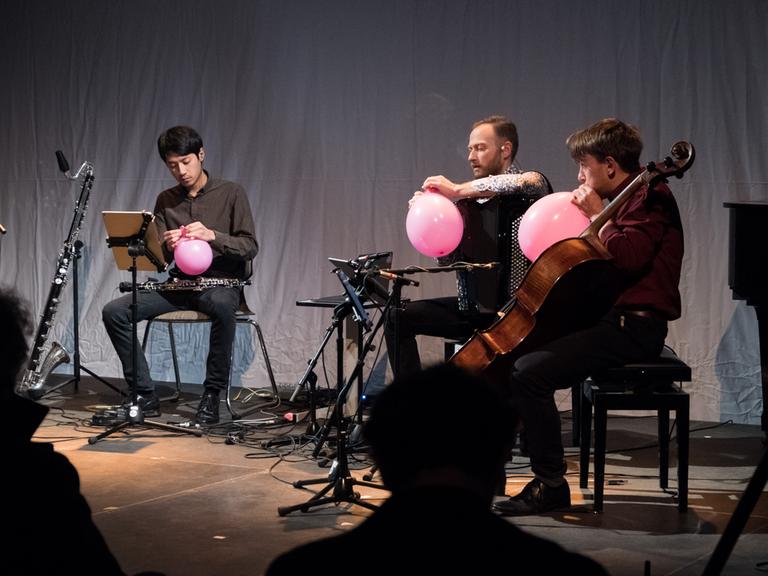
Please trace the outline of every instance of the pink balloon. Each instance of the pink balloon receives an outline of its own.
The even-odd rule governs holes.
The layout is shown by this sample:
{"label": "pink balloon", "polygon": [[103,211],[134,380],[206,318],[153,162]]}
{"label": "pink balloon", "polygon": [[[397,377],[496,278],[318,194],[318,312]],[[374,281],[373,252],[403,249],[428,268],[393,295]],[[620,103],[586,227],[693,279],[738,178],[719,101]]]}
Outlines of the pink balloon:
{"label": "pink balloon", "polygon": [[556,242],[565,239],[579,236],[589,225],[589,219],[581,212],[577,206],[571,203],[572,192],[558,192],[544,196],[529,207],[521,220],[518,233],[518,239],[521,250],[529,260],[534,261],[549,247]]}
{"label": "pink balloon", "polygon": [[191,276],[196,276],[203,273],[210,267],[212,260],[212,251],[210,245],[203,240],[182,238],[174,250],[174,257],[176,264],[181,271]]}
{"label": "pink balloon", "polygon": [[434,192],[425,192],[414,201],[407,214],[406,225],[407,236],[416,250],[425,255],[433,257],[443,256],[453,251],[460,243],[463,233],[463,220],[459,211],[454,203],[441,194]]}

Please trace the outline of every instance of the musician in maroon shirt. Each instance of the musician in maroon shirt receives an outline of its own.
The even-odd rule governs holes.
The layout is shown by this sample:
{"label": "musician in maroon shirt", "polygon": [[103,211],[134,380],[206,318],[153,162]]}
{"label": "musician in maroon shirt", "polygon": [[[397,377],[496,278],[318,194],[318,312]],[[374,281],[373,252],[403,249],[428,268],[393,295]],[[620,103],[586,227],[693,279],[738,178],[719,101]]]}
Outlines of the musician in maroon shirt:
{"label": "musician in maroon shirt", "polygon": [[[164,241],[163,250],[168,261],[172,259],[174,249],[183,236],[209,242],[213,255],[211,266],[202,275],[206,277],[246,279],[250,263],[258,251],[253,219],[247,196],[241,185],[209,176],[203,165],[205,154],[202,139],[194,129],[184,126],[177,126],[164,131],[158,139],[158,152],[178,185],[159,193],[154,210],[155,221]],[[235,336],[236,318],[242,295],[239,287],[217,286],[202,291],[188,292],[139,292],[137,314],[139,322],[175,310],[199,310],[211,318],[210,342],[203,393],[195,418],[190,423],[194,425],[209,425],[219,423],[219,394],[226,389],[230,372],[232,344]],[[105,327],[122,363],[126,380],[131,382],[134,374],[132,363],[131,294],[107,303],[102,314]],[[160,407],[144,354],[139,354],[135,375],[139,406],[147,417],[160,415]],[[174,267],[170,274],[184,278],[190,278]]]}
{"label": "musician in maroon shirt", "polygon": [[[683,232],[677,205],[668,187],[658,183],[652,190],[643,185],[599,231],[599,238],[613,257],[613,263],[619,271],[623,289],[612,310],[591,328],[569,334],[518,358],[510,373],[510,391],[525,426],[534,478],[519,494],[496,504],[493,508],[505,515],[536,514],[570,506],[570,491],[564,476],[566,471],[558,411],[554,399],[554,390],[566,388],[590,375],[594,370],[655,358],[661,353],[667,332],[667,322],[679,318],[681,309],[680,296],[678,288],[683,254]],[[572,202],[592,220],[603,210],[604,202],[615,198],[641,170],[639,162],[643,144],[636,129],[616,119],[605,119],[570,136],[566,141],[571,154],[579,166],[578,178],[580,185],[573,193]]]}

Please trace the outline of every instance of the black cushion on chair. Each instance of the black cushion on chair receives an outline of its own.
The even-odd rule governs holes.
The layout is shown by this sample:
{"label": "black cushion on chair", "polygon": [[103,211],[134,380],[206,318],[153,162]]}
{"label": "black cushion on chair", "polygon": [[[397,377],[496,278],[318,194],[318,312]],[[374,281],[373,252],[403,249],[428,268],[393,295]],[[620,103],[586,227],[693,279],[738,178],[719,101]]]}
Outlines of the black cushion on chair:
{"label": "black cushion on chair", "polygon": [[592,380],[599,384],[624,385],[631,385],[639,391],[645,389],[668,385],[673,382],[691,382],[691,369],[686,363],[679,359],[673,351],[665,347],[659,357],[653,360],[626,364],[619,367],[602,370],[592,375]]}
{"label": "black cushion on chair", "polygon": [[580,486],[586,489],[588,481],[593,406],[595,414],[595,438],[594,511],[602,511],[605,469],[605,452],[607,429],[607,411],[612,410],[656,410],[658,415],[660,486],[666,490],[668,485],[669,451],[669,412],[675,410],[678,427],[678,510],[684,513],[687,509],[688,481],[688,466],[689,396],[676,382],[691,382],[691,368],[666,347],[659,358],[646,362],[635,363],[601,371],[583,383],[583,391],[574,391],[574,398],[578,398],[578,425],[574,417],[574,443],[580,445]]}

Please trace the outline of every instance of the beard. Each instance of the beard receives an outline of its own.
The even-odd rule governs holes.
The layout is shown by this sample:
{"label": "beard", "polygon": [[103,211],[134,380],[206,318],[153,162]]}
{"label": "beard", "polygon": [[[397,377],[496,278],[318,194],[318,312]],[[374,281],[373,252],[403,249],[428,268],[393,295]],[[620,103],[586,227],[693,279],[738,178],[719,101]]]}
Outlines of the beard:
{"label": "beard", "polygon": [[473,173],[475,178],[483,178],[488,176],[500,174],[504,172],[503,161],[501,155],[497,155],[499,156],[486,166],[480,165],[472,167]]}

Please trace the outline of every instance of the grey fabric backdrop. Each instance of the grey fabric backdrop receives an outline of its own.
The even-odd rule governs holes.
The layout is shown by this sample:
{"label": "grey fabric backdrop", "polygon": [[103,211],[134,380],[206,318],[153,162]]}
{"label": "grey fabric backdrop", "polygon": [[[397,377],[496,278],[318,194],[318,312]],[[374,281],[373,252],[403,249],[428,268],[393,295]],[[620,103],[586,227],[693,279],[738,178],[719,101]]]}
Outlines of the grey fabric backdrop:
{"label": "grey fabric backdrop", "polygon": [[[753,310],[733,301],[727,283],[727,216],[723,200],[768,200],[768,2],[761,0],[437,1],[393,0],[165,2],[6,0],[0,24],[0,114],[0,220],[9,230],[0,247],[0,282],[17,286],[40,314],[79,189],[59,174],[53,151],[63,149],[75,169],[86,158],[96,166],[96,180],[81,237],[85,243],[80,300],[83,362],[101,375],[118,376],[119,367],[100,320],[100,310],[129,274],[116,271],[105,243],[100,211],[151,209],[157,192],[173,183],[156,153],[155,138],[164,128],[181,123],[197,126],[204,138],[209,172],[242,183],[249,192],[261,248],[248,298],[265,331],[279,382],[295,382],[317,345],[328,320],[327,312],[296,308],[295,300],[341,291],[325,257],[394,249],[396,266],[432,263],[412,249],[403,231],[407,199],[427,175],[441,173],[459,181],[470,176],[465,161],[466,136],[472,121],[492,113],[506,113],[517,122],[521,138],[520,165],[545,172],[556,190],[573,189],[577,172],[563,144],[569,132],[612,114],[641,127],[648,161],[663,156],[676,139],[690,139],[698,149],[697,163],[682,181],[672,183],[685,223],[687,248],[682,281],[683,317],[672,326],[668,341],[694,369],[693,417],[757,423],[761,409],[756,321]],[[265,385],[263,367],[246,332],[238,335],[238,379],[253,386]],[[184,380],[201,381],[207,332],[194,330],[184,362]],[[71,347],[71,288],[67,286],[53,337]],[[408,297],[449,294],[454,288],[452,278],[429,276]],[[161,350],[151,358],[158,377],[169,377],[170,358]],[[430,342],[428,359],[439,358],[439,343]]]}

